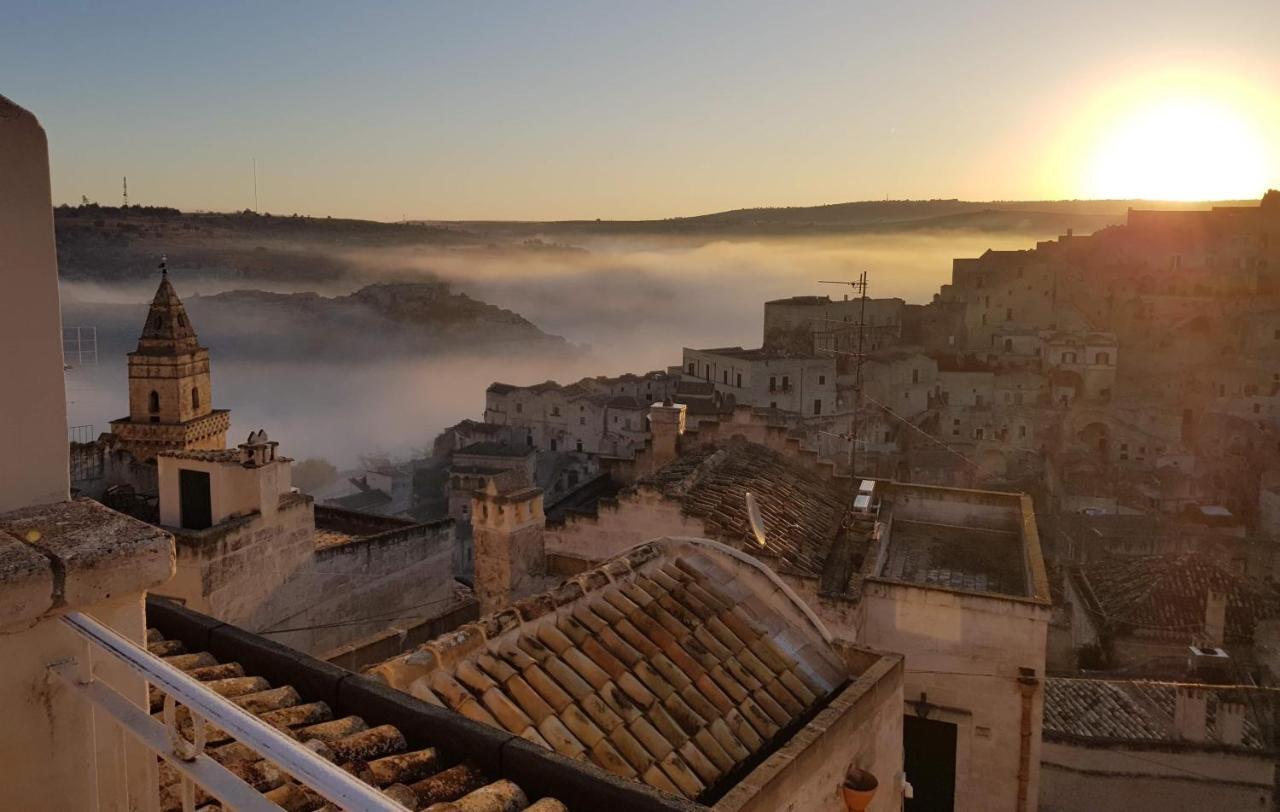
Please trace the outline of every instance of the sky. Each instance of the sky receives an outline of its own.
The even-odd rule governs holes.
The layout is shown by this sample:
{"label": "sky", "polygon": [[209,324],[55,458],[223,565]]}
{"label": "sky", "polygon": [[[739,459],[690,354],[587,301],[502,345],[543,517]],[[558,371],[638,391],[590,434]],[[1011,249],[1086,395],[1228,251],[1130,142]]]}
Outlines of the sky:
{"label": "sky", "polygon": [[254,208],[264,211],[382,219],[625,219],[682,216],[743,207],[802,205],[884,198],[1035,199],[1090,197],[1247,198],[1280,184],[1280,4],[1274,0],[1080,2],[912,0],[831,3],[733,2],[371,2],[65,3],[0,1],[0,93],[37,113],[50,136],[55,202],[119,204],[122,177],[128,176],[131,202],[213,210]]}

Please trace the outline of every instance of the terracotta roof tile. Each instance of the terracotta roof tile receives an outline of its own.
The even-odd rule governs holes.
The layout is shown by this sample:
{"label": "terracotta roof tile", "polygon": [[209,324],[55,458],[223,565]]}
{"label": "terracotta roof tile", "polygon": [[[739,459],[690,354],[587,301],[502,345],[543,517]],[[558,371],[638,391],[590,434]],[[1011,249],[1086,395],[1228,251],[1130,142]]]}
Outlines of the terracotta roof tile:
{"label": "terracotta roof tile", "polygon": [[679,500],[687,513],[702,518],[709,534],[718,539],[743,544],[747,549],[757,550],[746,511],[745,492],[754,493],[765,525],[768,553],[779,558],[778,568],[816,576],[822,573],[823,565],[852,498],[848,483],[834,483],[779,453],[757,444],[737,442],[719,446],[706,446],[690,451],[637,484],[661,489],[668,498]]}
{"label": "terracotta roof tile", "polygon": [[[157,629],[147,630],[148,648],[192,677],[324,756],[364,779],[410,809],[424,809],[436,803],[459,803],[458,808],[522,810],[529,812],[567,812],[563,804],[549,797],[531,805],[522,789],[508,780],[491,781],[468,763],[447,767],[440,751],[435,746],[413,750],[400,730],[390,724],[372,728],[359,716],[336,718],[326,702],[306,702],[291,685],[272,687],[264,678],[246,675],[238,663],[219,663],[207,652],[186,653],[180,640],[165,640]],[[291,778],[246,745],[231,740],[227,733],[206,722],[207,754],[283,808],[305,810],[326,808],[324,799]],[[182,808],[179,774],[162,761],[160,765],[161,809],[169,812]],[[448,673],[434,671],[432,683],[459,701],[477,703],[464,685]],[[191,736],[192,720],[186,708],[178,707],[178,721],[185,735]],[[163,693],[150,688],[151,713],[159,715],[163,707]],[[491,681],[488,694],[504,709],[511,701]],[[466,661],[459,666],[471,681],[482,683],[474,665]],[[196,806],[213,804],[217,801],[196,787]]]}
{"label": "terracotta roof tile", "polygon": [[[1156,742],[1196,747],[1202,744],[1181,740],[1174,724],[1174,708],[1177,689],[1189,687],[1178,683],[1144,681],[1059,678],[1045,680],[1044,731],[1046,739],[1092,739],[1140,743]],[[1216,722],[1219,705],[1228,702],[1243,704],[1245,711],[1242,746],[1254,750],[1276,750],[1276,714],[1280,709],[1280,695],[1274,690],[1232,686],[1199,685],[1194,687],[1206,694],[1207,744],[1222,744]]]}
{"label": "terracotta roof tile", "polygon": [[[420,652],[395,658],[372,669],[373,674],[408,692],[419,693],[425,678],[447,706],[470,716],[480,701],[500,696],[521,714],[506,719],[495,701],[484,701],[494,719],[509,730],[533,724],[546,745],[569,757],[584,758],[615,774],[695,798],[764,748],[775,734],[834,693],[846,680],[842,665],[816,626],[796,617],[799,612],[759,565],[706,542],[668,540],[646,545],[574,580],[581,588],[577,599],[501,632],[456,658],[444,650],[464,644],[454,635],[429,643]],[[787,631],[779,645],[770,639],[771,627]]]}
{"label": "terracotta roof tile", "polygon": [[1094,597],[1105,622],[1122,631],[1135,629],[1146,635],[1184,637],[1192,636],[1204,627],[1207,594],[1212,591],[1227,595],[1225,632],[1228,640],[1250,640],[1257,620],[1280,616],[1280,589],[1276,585],[1234,574],[1203,554],[1185,553],[1174,556],[1137,556],[1100,559],[1083,567],[1080,574]]}

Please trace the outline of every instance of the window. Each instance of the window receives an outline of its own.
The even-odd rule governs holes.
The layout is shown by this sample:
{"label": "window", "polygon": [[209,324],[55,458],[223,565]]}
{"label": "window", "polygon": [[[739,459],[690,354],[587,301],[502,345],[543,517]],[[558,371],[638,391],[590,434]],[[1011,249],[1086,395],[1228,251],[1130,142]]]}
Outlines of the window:
{"label": "window", "polygon": [[772,376],[769,379],[769,391],[772,392],[776,391],[776,377]]}
{"label": "window", "polygon": [[813,415],[820,415],[822,412],[822,403],[821,399],[814,399]]}
{"label": "window", "polygon": [[1006,308],[1006,321],[1013,321],[1013,312],[1012,308]]}
{"label": "window", "polygon": [[984,312],[981,317],[981,324],[985,326],[986,324],[987,326],[987,316]]}
{"label": "window", "polygon": [[550,441],[550,451],[557,451],[557,441],[554,437]]}
{"label": "window", "polygon": [[953,425],[956,426],[960,426],[962,421],[958,418],[954,418],[953,421]]}
{"label": "window", "polygon": [[912,384],[919,384],[919,369],[912,369]]}
{"label": "window", "polygon": [[729,382],[729,373],[726,369],[723,373],[723,384],[727,385]]}
{"label": "window", "polygon": [[825,385],[825,375],[820,375],[818,381],[819,385]]}
{"label": "window", "polygon": [[1026,425],[1019,425],[1019,432],[1018,436],[1021,438],[1025,438],[1027,435]]}
{"label": "window", "polygon": [[892,440],[892,432],[887,430],[884,433],[884,442],[889,444]]}
{"label": "window", "polygon": [[532,447],[533,445],[533,438],[531,434],[527,434],[526,437],[526,445]]}
{"label": "window", "polygon": [[586,425],[585,416],[580,416],[579,420],[579,424],[582,425]]}
{"label": "window", "polygon": [[742,377],[741,373],[737,373],[736,378],[736,386],[741,389],[742,386]]}
{"label": "window", "polygon": [[576,449],[579,453],[583,451],[583,444],[580,440],[576,442]]}
{"label": "window", "polygon": [[692,376],[696,374],[696,362],[690,362],[688,365],[688,374]]}
{"label": "window", "polygon": [[771,401],[770,404],[770,408],[772,409],[776,409],[777,407],[777,402],[775,401]]}
{"label": "window", "polygon": [[151,422],[159,422],[160,401],[158,393],[154,390],[151,390],[149,397],[149,410],[151,414]]}
{"label": "window", "polygon": [[561,412],[559,406],[553,406],[551,412],[552,416],[560,416]]}
{"label": "window", "polygon": [[523,404],[521,403],[516,403],[515,406],[515,410],[517,414],[522,413],[523,409]]}
{"label": "window", "polygon": [[784,375],[782,378],[782,387],[783,391],[787,391],[790,389],[789,376]]}
{"label": "window", "polygon": [[1101,365],[1109,365],[1110,362],[1109,353],[1105,352],[1100,352],[1096,354],[1096,364]]}
{"label": "window", "polygon": [[984,439],[984,428],[980,427],[975,429],[975,439],[981,440]]}
{"label": "window", "polygon": [[198,387],[193,387],[191,394],[191,406],[194,411],[200,409],[200,399]]}
{"label": "window", "polygon": [[1004,348],[1005,352],[1013,352],[1013,343],[1012,339],[1006,338],[1004,342]]}

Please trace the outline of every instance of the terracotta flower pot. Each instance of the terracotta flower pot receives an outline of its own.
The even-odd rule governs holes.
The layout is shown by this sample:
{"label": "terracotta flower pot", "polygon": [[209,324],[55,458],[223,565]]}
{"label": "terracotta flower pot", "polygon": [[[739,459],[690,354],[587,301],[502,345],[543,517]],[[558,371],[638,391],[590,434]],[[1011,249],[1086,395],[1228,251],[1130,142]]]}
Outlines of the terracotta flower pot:
{"label": "terracotta flower pot", "polygon": [[878,787],[878,780],[869,772],[856,768],[849,771],[841,788],[842,796],[847,809],[851,812],[864,812],[874,797]]}

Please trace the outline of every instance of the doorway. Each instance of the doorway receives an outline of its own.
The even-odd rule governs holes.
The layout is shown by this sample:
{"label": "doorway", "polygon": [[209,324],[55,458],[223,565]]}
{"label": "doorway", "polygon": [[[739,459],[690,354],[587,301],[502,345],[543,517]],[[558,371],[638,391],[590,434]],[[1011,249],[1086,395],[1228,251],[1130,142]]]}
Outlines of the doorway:
{"label": "doorway", "polygon": [[955,724],[906,715],[903,726],[905,771],[913,790],[913,797],[905,801],[905,812],[954,812],[957,730]]}
{"label": "doorway", "polygon": [[210,477],[209,472],[179,469],[180,526],[185,529],[199,530],[210,527],[212,523],[211,507]]}

